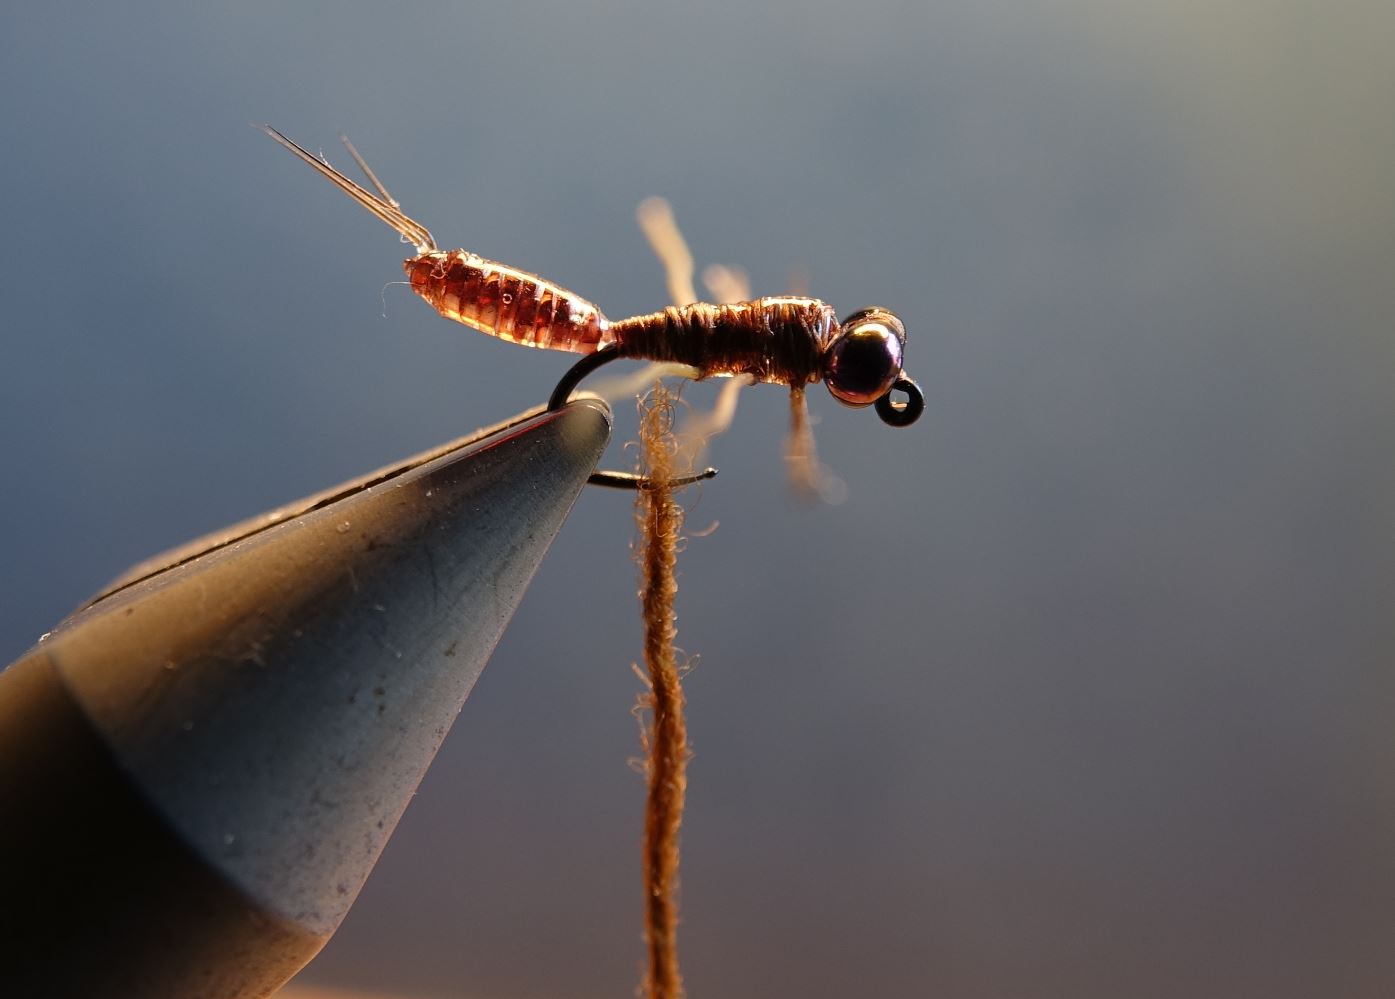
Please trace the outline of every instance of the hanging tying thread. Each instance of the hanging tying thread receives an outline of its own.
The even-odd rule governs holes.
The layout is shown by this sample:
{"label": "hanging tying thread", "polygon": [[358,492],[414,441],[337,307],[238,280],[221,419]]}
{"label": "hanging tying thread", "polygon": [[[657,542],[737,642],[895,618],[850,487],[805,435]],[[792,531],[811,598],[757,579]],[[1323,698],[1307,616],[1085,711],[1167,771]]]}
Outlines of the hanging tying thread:
{"label": "hanging tying thread", "polygon": [[644,655],[649,691],[640,698],[640,706],[649,710],[649,725],[642,729],[648,785],[643,848],[643,869],[645,900],[645,937],[648,953],[648,968],[642,994],[649,999],[682,999],[684,992],[677,957],[677,903],[680,831],[686,786],[686,765],[689,758],[680,665],[674,643],[676,632],[675,596],[677,591],[676,566],[683,516],[671,483],[675,477],[679,445],[673,433],[674,397],[660,383],[640,402],[642,470],[650,485],[637,492],[636,518],[640,535],[637,557],[641,567],[640,596],[644,626]]}

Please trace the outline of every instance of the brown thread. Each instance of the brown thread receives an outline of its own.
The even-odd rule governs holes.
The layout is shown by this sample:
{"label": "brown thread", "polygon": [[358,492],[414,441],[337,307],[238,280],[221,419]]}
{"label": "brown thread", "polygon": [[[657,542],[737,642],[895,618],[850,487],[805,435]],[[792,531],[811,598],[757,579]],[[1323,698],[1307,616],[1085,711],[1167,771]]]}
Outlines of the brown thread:
{"label": "brown thread", "polygon": [[674,411],[673,396],[660,384],[640,403],[642,463],[649,486],[637,492],[636,520],[640,531],[641,601],[644,626],[644,657],[648,672],[649,694],[641,696],[641,704],[650,709],[650,725],[643,735],[648,783],[643,849],[643,870],[645,897],[645,934],[649,963],[642,993],[650,999],[682,999],[684,992],[677,958],[677,900],[680,832],[686,785],[686,765],[689,757],[679,663],[674,644],[676,633],[675,597],[677,592],[676,567],[683,513],[669,481],[682,471],[675,468],[678,445],[673,434]]}

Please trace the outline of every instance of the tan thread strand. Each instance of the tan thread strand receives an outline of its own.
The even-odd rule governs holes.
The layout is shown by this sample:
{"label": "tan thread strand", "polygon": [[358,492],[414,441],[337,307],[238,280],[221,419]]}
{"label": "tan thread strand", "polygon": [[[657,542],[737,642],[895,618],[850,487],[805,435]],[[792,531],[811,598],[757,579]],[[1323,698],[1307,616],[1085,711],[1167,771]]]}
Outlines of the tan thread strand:
{"label": "tan thread strand", "polygon": [[674,641],[676,630],[674,603],[677,587],[675,571],[683,512],[667,482],[675,476],[677,443],[673,434],[673,397],[659,384],[641,406],[642,466],[653,485],[638,492],[637,519],[640,530],[641,600],[644,629],[644,658],[648,670],[650,725],[646,738],[648,786],[643,847],[643,869],[645,896],[645,934],[649,963],[643,993],[649,999],[682,999],[684,993],[677,955],[677,900],[680,832],[686,784],[687,743],[683,693]]}
{"label": "tan thread strand", "polygon": [[818,497],[820,490],[820,468],[809,418],[804,385],[792,386],[790,397],[791,425],[786,448],[790,485],[798,497],[808,500]]}

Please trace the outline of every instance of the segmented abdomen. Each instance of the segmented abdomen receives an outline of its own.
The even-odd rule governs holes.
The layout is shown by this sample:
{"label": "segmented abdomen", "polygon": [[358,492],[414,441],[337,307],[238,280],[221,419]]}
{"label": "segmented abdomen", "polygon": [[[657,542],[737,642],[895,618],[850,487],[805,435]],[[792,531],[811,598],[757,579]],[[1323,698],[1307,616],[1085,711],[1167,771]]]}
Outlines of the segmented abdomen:
{"label": "segmented abdomen", "polygon": [[617,321],[610,329],[617,348],[624,357],[687,364],[699,370],[699,376],[750,374],[760,381],[795,386],[818,380],[823,352],[839,325],[833,309],[821,300],[795,297],[770,297],[752,301],[719,305],[699,303]]}
{"label": "segmented abdomen", "polygon": [[596,306],[577,295],[535,275],[460,250],[427,253],[403,263],[413,289],[444,316],[485,333],[517,344],[588,354],[611,342],[610,324]]}

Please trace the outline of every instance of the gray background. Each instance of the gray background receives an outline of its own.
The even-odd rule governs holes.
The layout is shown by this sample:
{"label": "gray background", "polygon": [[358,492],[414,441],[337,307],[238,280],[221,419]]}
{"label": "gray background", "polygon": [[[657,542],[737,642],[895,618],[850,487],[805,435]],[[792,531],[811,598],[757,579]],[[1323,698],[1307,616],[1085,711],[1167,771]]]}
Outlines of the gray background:
{"label": "gray background", "polygon": [[[631,219],[641,196],[668,195],[699,258],[747,265],[760,291],[783,291],[792,268],[844,313],[873,302],[898,309],[912,334],[907,361],[930,399],[926,419],[904,432],[814,394],[821,454],[850,486],[845,505],[799,508],[783,484],[784,397],[777,389],[749,392],[690,519],[717,532],[690,543],[682,565],[680,644],[702,658],[688,684],[695,749],[685,841],[682,956],[693,996],[1387,997],[1395,992],[1395,462],[1395,152],[1389,3],[897,3],[822,4],[299,5],[144,6],[7,5],[0,22],[3,326],[0,653],[11,659],[104,580],[156,550],[514,413],[542,399],[570,359],[498,343],[437,318],[396,281],[403,252],[390,233],[246,125],[265,119],[341,163],[334,130],[347,129],[395,193],[440,239],[549,276],[621,316],[664,304],[662,280]],[[630,770],[638,631],[627,500],[597,490],[584,495],[356,909],[305,979],[436,997],[626,996],[638,978],[640,778]]]}

